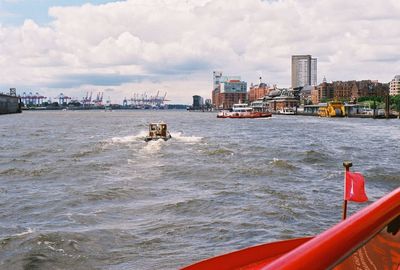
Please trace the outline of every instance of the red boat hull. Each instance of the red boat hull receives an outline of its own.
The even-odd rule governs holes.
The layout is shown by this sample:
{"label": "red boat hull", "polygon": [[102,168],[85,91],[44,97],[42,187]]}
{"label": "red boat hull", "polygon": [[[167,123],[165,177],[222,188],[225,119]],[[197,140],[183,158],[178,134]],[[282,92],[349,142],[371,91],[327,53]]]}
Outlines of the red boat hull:
{"label": "red boat hull", "polygon": [[271,243],[248,248],[202,261],[182,269],[187,270],[218,269],[226,270],[230,269],[251,270],[260,269],[264,270],[323,269],[346,270],[361,269],[377,269],[400,270],[400,187],[391,193],[356,213],[350,217],[317,236],[312,238],[304,238]]}
{"label": "red boat hull", "polygon": [[259,112],[241,113],[229,112],[225,114],[219,114],[218,113],[217,118],[233,118],[237,119],[242,118],[262,118],[271,117],[272,115],[271,113],[267,112]]}

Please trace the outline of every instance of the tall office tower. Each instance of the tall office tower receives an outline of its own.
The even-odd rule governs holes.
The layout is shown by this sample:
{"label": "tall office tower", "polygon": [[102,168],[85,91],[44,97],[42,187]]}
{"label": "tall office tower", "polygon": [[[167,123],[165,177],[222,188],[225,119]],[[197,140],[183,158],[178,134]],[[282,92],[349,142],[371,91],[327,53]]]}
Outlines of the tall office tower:
{"label": "tall office tower", "polygon": [[312,86],[316,86],[318,84],[317,73],[317,58],[311,58],[311,84]]}
{"label": "tall office tower", "polygon": [[292,55],[292,87],[297,87],[309,85],[317,85],[317,58],[312,58],[311,55]]}

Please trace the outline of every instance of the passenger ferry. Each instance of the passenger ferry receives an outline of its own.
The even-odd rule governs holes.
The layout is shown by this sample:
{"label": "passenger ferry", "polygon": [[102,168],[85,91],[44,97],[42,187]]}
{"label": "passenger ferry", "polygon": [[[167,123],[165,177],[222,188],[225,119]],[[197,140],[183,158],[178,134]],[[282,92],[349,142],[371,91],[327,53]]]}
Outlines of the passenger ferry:
{"label": "passenger ferry", "polygon": [[234,104],[232,110],[230,111],[221,111],[217,114],[217,118],[257,118],[270,117],[273,115],[269,112],[267,112],[255,111],[251,106],[250,108],[247,104],[243,104],[239,103],[241,104]]}

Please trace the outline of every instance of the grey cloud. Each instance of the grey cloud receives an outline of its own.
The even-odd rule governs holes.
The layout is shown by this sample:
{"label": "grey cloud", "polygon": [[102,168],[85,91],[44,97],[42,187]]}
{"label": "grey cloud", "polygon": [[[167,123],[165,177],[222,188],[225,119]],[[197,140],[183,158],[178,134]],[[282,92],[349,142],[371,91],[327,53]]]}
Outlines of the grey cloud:
{"label": "grey cloud", "polygon": [[54,82],[49,84],[47,87],[54,88],[64,88],[75,87],[83,85],[106,86],[116,86],[121,85],[125,83],[140,82],[145,79],[149,79],[149,76],[131,75],[106,74],[71,74],[69,75],[61,76]]}

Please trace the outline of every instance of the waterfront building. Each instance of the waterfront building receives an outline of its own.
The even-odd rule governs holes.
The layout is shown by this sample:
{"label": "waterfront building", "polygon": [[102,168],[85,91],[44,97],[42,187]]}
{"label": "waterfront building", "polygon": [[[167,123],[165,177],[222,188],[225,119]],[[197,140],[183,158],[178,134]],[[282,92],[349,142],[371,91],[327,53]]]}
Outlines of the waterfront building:
{"label": "waterfront building", "polygon": [[268,95],[264,97],[264,101],[267,105],[268,109],[274,112],[282,111],[287,108],[293,109],[293,107],[296,111],[296,108],[300,106],[300,94],[301,88],[282,88],[280,89],[278,88],[273,89]]}
{"label": "waterfront building", "polygon": [[309,85],[313,86],[317,84],[317,58],[314,58],[310,55],[293,55],[292,58],[291,74],[292,76],[292,88],[303,87]]}
{"label": "waterfront building", "polygon": [[248,102],[250,103],[264,97],[264,96],[268,95],[271,90],[272,90],[269,86],[268,84],[264,83],[261,82],[261,76],[260,79],[260,83],[257,85],[253,85],[253,83],[250,87],[248,95]]}
{"label": "waterfront building", "polygon": [[311,91],[311,98],[312,104],[317,104],[324,100],[328,100],[333,98],[334,94],[334,92],[333,83],[328,83],[325,81],[316,87],[315,85]]}
{"label": "waterfront building", "polygon": [[192,109],[195,110],[199,110],[204,108],[204,102],[202,97],[197,95],[195,95],[193,96],[193,100]]}
{"label": "waterfront building", "polygon": [[7,94],[0,92],[0,114],[19,113],[21,112],[21,101],[20,97],[17,97],[15,88],[10,88],[10,90],[9,94]]}
{"label": "waterfront building", "polygon": [[390,83],[390,95],[400,95],[400,75],[396,75],[392,80]]}
{"label": "waterfront building", "polygon": [[311,99],[313,104],[317,104],[323,101],[332,100],[357,101],[356,100],[361,97],[367,97],[378,96],[383,97],[387,95],[389,91],[389,88],[387,84],[380,83],[377,81],[371,80],[367,80],[357,81],[354,80],[350,81],[337,81],[329,83],[325,81],[312,89],[311,94]]}
{"label": "waterfront building", "polygon": [[389,94],[389,85],[384,83],[380,83],[376,80],[363,80],[361,81],[355,81],[353,87],[351,97],[354,100],[360,97],[372,97],[376,96],[379,97],[383,97]]}
{"label": "waterfront building", "polygon": [[212,92],[212,102],[214,107],[218,109],[232,109],[233,104],[247,101],[247,82],[241,80],[240,76],[222,76],[222,72],[215,72],[214,70],[213,75],[214,88]]}

